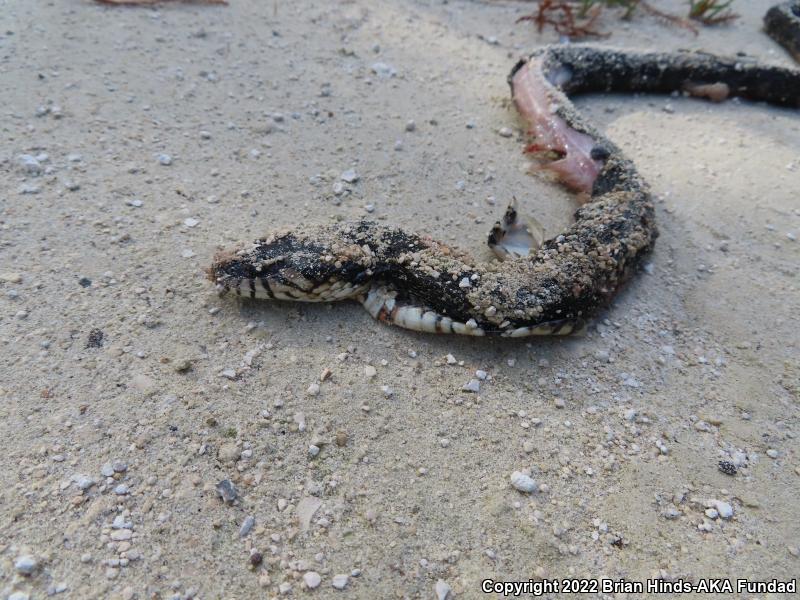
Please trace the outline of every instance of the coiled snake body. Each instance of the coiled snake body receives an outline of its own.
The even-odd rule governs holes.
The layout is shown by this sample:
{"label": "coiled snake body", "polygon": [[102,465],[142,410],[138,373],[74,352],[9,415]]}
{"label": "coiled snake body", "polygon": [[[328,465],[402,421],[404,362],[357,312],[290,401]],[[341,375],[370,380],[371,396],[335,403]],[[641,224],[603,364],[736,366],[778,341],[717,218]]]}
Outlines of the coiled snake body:
{"label": "coiled snake body", "polygon": [[[252,298],[326,302],[350,298],[357,299],[379,320],[417,331],[515,337],[534,335],[565,335],[575,332],[622,286],[652,247],[657,235],[650,191],[630,160],[576,111],[566,94],[610,91],[660,93],[679,91],[720,101],[732,95],[789,107],[800,107],[800,71],[765,65],[741,58],[724,58],[702,53],[640,53],[580,45],[543,47],[514,66],[509,78],[514,103],[531,128],[537,148],[556,152],[563,157],[549,165],[570,188],[591,193],[589,201],[576,211],[574,224],[527,256],[534,243],[532,231],[519,219],[514,203],[489,235],[489,245],[503,261],[479,262],[467,254],[426,237],[367,221],[312,227],[277,233],[216,255],[208,274],[221,290]],[[796,0],[772,8],[765,18],[765,30],[792,52],[800,54],[800,1]]]}

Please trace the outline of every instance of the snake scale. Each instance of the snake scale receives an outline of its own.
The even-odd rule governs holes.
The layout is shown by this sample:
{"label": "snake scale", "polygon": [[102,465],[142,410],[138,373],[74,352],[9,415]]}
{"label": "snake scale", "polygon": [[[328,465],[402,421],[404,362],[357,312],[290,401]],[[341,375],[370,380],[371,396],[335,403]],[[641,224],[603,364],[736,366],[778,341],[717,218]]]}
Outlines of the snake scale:
{"label": "snake scale", "polygon": [[[573,225],[538,246],[533,230],[519,218],[514,202],[489,235],[489,245],[503,261],[479,262],[466,253],[429,238],[397,228],[364,221],[285,230],[217,254],[207,273],[220,289],[243,297],[318,302],[357,298],[376,319],[416,331],[514,337],[537,335],[567,335],[580,330],[636,270],[658,237],[650,189],[625,154],[577,112],[567,95],[595,92],[685,93],[718,101],[734,96],[789,107],[800,107],[800,71],[762,64],[742,57],[726,58],[700,52],[644,53],[581,45],[558,45],[541,48],[516,64],[508,78],[514,103],[534,135],[535,149],[558,154],[559,158],[548,165],[570,189],[589,193],[589,201],[576,211]],[[765,31],[800,60],[800,0],[793,0],[771,8],[765,17]]]}

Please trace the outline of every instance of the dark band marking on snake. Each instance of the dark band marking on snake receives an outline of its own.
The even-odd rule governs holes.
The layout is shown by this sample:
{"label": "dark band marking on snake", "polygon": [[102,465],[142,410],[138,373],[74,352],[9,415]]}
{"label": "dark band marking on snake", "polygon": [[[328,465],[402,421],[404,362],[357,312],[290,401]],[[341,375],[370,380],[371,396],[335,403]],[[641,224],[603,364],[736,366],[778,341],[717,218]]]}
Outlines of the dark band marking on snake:
{"label": "dark band marking on snake", "polygon": [[[514,201],[489,235],[489,245],[502,261],[479,262],[466,253],[429,238],[397,228],[366,221],[302,228],[277,233],[217,254],[208,274],[221,290],[256,298],[321,302],[358,298],[375,319],[417,331],[515,337],[534,335],[566,335],[579,331],[631,276],[652,247],[657,235],[650,189],[622,151],[581,116],[566,95],[594,92],[684,93],[717,101],[735,96],[787,107],[800,107],[800,71],[758,63],[746,58],[724,58],[701,52],[643,53],[580,45],[543,47],[517,63],[509,76],[513,100],[534,137],[533,148],[557,153],[561,158],[546,165],[571,189],[590,193],[589,201],[575,212],[575,222],[554,238],[542,242],[540,232],[520,220]],[[771,9],[765,18],[765,30],[795,55],[800,47],[800,1],[794,0]]]}

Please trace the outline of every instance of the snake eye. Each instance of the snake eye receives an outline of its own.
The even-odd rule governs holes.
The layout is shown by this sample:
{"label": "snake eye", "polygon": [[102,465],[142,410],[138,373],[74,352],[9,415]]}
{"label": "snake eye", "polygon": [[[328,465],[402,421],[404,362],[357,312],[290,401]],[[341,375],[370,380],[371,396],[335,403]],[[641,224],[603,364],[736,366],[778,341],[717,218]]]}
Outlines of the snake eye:
{"label": "snake eye", "polygon": [[591,148],[590,154],[591,158],[595,160],[603,161],[607,160],[610,156],[610,151],[606,148],[602,146],[597,145]]}

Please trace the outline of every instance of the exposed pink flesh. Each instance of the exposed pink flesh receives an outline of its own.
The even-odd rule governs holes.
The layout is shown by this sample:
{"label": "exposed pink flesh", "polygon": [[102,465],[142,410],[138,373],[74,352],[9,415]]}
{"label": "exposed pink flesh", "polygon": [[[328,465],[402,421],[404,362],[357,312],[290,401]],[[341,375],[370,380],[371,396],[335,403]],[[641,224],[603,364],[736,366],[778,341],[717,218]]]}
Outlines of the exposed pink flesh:
{"label": "exposed pink flesh", "polygon": [[730,95],[730,88],[726,83],[720,82],[708,84],[690,82],[686,82],[684,86],[686,92],[695,97],[707,98],[713,102],[722,102],[728,99]]}
{"label": "exposed pink flesh", "polygon": [[530,133],[536,137],[535,148],[545,150],[553,150],[564,154],[563,158],[546,164],[545,167],[555,172],[565,185],[576,191],[591,192],[593,184],[602,167],[602,163],[591,158],[591,151],[594,145],[594,139],[569,127],[563,118],[555,114],[548,92],[551,85],[543,77],[540,65],[536,58],[517,71],[513,78],[514,101],[520,113],[530,126]]}

